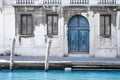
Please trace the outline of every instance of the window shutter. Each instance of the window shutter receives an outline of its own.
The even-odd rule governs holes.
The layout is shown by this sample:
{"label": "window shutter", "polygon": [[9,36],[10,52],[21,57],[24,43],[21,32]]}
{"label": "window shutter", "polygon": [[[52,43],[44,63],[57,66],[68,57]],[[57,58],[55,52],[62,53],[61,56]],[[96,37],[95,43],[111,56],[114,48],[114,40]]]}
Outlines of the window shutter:
{"label": "window shutter", "polygon": [[58,17],[57,16],[53,16],[53,34],[56,35],[58,34]]}
{"label": "window shutter", "polygon": [[100,36],[103,36],[105,38],[109,38],[111,35],[111,16],[109,15],[101,15],[100,18]]}
{"label": "window shutter", "polygon": [[32,15],[21,15],[21,32],[20,30],[21,34],[22,35],[33,35],[33,26]]}
{"label": "window shutter", "polygon": [[104,16],[100,16],[100,36],[104,36],[104,24],[105,20],[104,22]]}
{"label": "window shutter", "polygon": [[51,14],[47,15],[47,35],[58,35],[58,15],[54,14],[56,15],[53,14],[49,15]]}

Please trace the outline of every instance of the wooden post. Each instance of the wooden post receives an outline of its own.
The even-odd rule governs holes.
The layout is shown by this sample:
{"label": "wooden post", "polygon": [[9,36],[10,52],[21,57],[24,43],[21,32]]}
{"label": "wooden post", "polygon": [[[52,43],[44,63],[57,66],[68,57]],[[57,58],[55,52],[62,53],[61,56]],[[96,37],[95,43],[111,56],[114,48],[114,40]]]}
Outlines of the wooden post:
{"label": "wooden post", "polygon": [[52,41],[50,38],[48,38],[47,43],[46,53],[45,58],[45,70],[46,72],[49,68],[49,60],[48,60],[50,52],[50,49]]}
{"label": "wooden post", "polygon": [[14,37],[11,44],[11,48],[10,61],[10,70],[14,69],[13,68],[14,62],[14,56],[15,44],[16,41]]}

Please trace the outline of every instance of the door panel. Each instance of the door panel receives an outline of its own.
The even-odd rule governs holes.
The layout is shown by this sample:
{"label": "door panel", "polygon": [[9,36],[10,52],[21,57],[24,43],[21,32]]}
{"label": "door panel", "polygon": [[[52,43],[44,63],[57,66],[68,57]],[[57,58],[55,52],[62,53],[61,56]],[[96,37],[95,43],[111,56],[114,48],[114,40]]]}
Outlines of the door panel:
{"label": "door panel", "polygon": [[89,27],[88,20],[87,22],[86,18],[82,17],[79,17],[79,22],[78,20],[79,24],[78,22],[79,26],[80,27],[84,28]]}
{"label": "door panel", "polygon": [[68,39],[69,52],[78,52],[78,30],[69,30],[68,34],[69,32]]}
{"label": "door panel", "polygon": [[79,33],[79,51],[82,52],[88,52],[89,50],[89,31],[87,30],[80,30]]}

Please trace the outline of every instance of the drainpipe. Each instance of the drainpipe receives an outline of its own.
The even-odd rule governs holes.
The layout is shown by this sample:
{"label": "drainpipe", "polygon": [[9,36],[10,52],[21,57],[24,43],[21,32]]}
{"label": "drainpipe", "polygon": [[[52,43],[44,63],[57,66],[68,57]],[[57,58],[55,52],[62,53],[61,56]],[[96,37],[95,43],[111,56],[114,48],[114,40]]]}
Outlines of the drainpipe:
{"label": "drainpipe", "polygon": [[47,41],[47,45],[45,58],[45,70],[46,72],[49,68],[49,58],[48,60],[50,53],[51,42],[52,43],[51,37],[48,37]]}
{"label": "drainpipe", "polygon": [[13,70],[14,62],[14,56],[15,44],[16,41],[14,37],[11,44],[11,48],[10,61],[10,70]]}

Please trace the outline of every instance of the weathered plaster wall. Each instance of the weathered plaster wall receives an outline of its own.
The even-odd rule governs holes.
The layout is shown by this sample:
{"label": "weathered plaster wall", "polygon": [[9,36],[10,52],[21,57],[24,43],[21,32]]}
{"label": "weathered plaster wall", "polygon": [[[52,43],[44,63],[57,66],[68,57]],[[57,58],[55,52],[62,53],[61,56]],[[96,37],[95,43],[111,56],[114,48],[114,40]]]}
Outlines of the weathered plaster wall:
{"label": "weathered plaster wall", "polygon": [[0,52],[4,51],[3,50],[3,14],[1,10],[0,12]]}
{"label": "weathered plaster wall", "polygon": [[[94,57],[117,57],[118,55],[117,46],[118,48],[117,43],[117,32],[116,21],[116,17],[118,17],[118,15],[116,15],[116,11],[115,13],[114,8],[106,8],[108,7],[104,8],[106,7],[103,8],[99,7],[96,9],[95,7],[91,8],[89,9],[91,10],[87,10],[90,8],[85,7],[81,8],[77,7],[71,7],[73,8],[67,7],[69,8],[66,8],[64,12],[65,16],[64,15],[65,21],[65,31],[66,33],[65,32],[66,35],[65,39],[66,43],[65,41],[66,56],[68,53],[67,49],[68,51],[67,36],[67,31],[68,29],[67,24],[70,18],[75,15],[81,15],[87,18],[89,22],[90,28],[90,41],[89,39],[90,45],[89,43],[90,47],[90,51],[88,55]],[[100,15],[103,14],[111,14],[111,37],[109,38],[104,38],[100,36]],[[82,56],[81,54],[78,56]]]}
{"label": "weathered plaster wall", "polygon": [[[16,53],[23,55],[27,55],[40,56],[44,56],[46,52],[47,38],[47,25],[46,16],[48,13],[57,13],[59,14],[58,25],[58,35],[54,36],[53,36],[52,40],[51,53],[50,55],[55,56],[61,56],[65,55],[63,53],[63,18],[61,14],[61,10],[60,8],[59,11],[56,11],[57,10],[59,9],[56,9],[55,12],[52,12],[52,8],[45,8],[45,9],[42,7],[18,7],[20,8],[16,8],[16,34],[19,35],[18,37],[17,40],[18,40],[17,43]],[[22,14],[32,14],[33,16],[34,33],[34,35],[29,37],[30,36],[26,37],[19,37],[20,35],[17,33],[19,33],[20,21],[20,15]]]}
{"label": "weathered plaster wall", "polygon": [[0,21],[1,19],[0,24],[0,48],[1,46],[0,52],[2,53],[6,51],[10,50],[11,43],[11,39],[14,37],[15,33],[15,19],[14,8],[11,6],[4,6],[0,14]]}
{"label": "weathered plaster wall", "polygon": [[[116,13],[112,8],[110,11],[106,8],[103,8],[106,10],[100,10],[96,13],[94,18],[96,18],[94,24],[95,22],[96,27],[94,31],[95,33],[95,37],[94,35],[95,39],[94,42],[95,40],[95,52],[94,56],[97,57],[117,57],[118,56],[117,53],[118,53],[117,50],[117,32],[116,21],[116,17],[117,17]],[[100,33],[100,24],[99,26],[100,22],[99,19],[100,21],[100,14],[111,14],[111,37],[109,38],[105,38],[101,37],[99,31]]]}
{"label": "weathered plaster wall", "polygon": [[[68,42],[67,38],[68,32],[67,34],[68,27],[68,25],[67,27],[70,18],[75,15],[81,15],[87,18],[89,22],[90,28],[90,50],[89,54],[71,55],[74,56],[79,56],[90,57],[88,56],[97,57],[115,57],[120,56],[120,39],[119,34],[120,36],[120,30],[119,28],[120,24],[119,19],[120,21],[120,12],[116,12],[115,13],[114,8],[107,9],[109,8],[100,8],[102,7],[95,8],[81,7],[73,7],[75,6],[69,7],[44,7],[46,8],[40,7],[15,7],[15,9],[11,6],[4,6],[3,10],[0,13],[0,52],[2,53],[6,51],[9,51],[11,46],[11,40],[15,35],[15,33],[17,37],[15,53],[17,54],[24,55],[43,56],[45,55],[46,49],[46,43],[47,39],[46,34],[47,36],[47,30],[46,15],[49,13],[57,13],[59,14],[58,25],[58,35],[53,37],[51,52],[50,56],[60,56],[67,55],[71,56],[68,53]],[[33,16],[34,31],[34,35],[32,36],[22,37],[19,35],[20,19],[20,15],[22,14],[32,14]],[[111,14],[112,18],[111,29],[111,38],[104,38],[99,35],[100,29],[100,14]]]}

